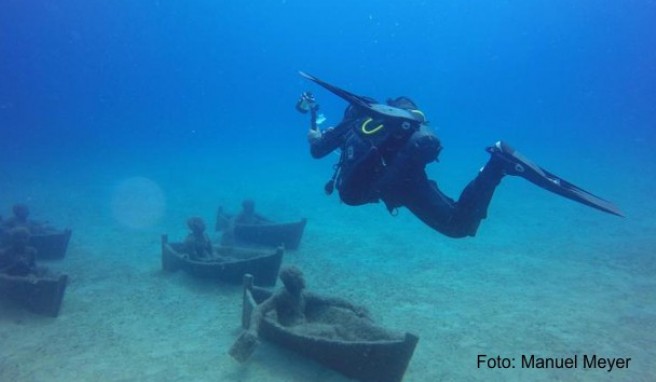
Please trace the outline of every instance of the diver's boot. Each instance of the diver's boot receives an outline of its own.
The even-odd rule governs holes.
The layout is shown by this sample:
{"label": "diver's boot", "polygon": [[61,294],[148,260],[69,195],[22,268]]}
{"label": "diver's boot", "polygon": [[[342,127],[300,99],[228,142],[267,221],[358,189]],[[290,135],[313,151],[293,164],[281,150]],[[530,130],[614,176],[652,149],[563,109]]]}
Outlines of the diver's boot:
{"label": "diver's boot", "polygon": [[527,168],[536,166],[529,160],[518,152],[508,144],[502,141],[497,141],[494,145],[487,147],[486,151],[492,155],[490,162],[496,162],[502,165],[504,174],[506,175],[521,176],[526,172]]}

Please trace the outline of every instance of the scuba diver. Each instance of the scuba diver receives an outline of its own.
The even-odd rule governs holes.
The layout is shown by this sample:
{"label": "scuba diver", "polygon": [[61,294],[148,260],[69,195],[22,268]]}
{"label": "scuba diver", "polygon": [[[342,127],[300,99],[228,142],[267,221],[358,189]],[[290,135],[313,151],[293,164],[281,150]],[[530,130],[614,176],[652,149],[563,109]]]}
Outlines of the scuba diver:
{"label": "scuba diver", "polygon": [[308,92],[304,92],[296,103],[296,110],[311,114],[311,125],[308,133],[311,155],[315,158],[321,158],[336,150],[341,150],[340,157],[332,177],[325,187],[326,194],[331,194],[336,187],[342,202],[353,206],[383,201],[389,212],[393,214],[401,207],[405,207],[426,224],[444,235],[455,238],[475,236],[482,219],[486,218],[488,208],[495,190],[505,175],[520,176],[545,189],[575,201],[614,215],[623,216],[622,212],[614,205],[568,182],[540,167],[501,140],[486,149],[491,157],[474,179],[465,187],[457,201],[442,193],[435,181],[428,179],[425,169],[426,164],[437,160],[442,147],[440,141],[430,128],[424,114],[409,97],[401,97],[387,100],[386,104],[382,104],[371,98],[355,95],[301,71],[301,75],[349,102],[341,122],[333,128],[319,130],[317,120],[319,106],[314,96]]}

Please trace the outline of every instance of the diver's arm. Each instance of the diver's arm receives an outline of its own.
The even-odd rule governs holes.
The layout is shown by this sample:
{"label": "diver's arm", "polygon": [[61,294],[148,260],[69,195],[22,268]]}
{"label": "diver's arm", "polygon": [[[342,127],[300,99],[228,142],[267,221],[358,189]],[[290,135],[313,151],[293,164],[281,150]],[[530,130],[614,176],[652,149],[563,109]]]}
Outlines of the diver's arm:
{"label": "diver's arm", "polygon": [[351,128],[353,120],[344,120],[336,127],[327,129],[320,133],[315,133],[315,130],[311,130],[308,136],[311,154],[315,158],[320,158],[324,157],[341,146],[345,140],[345,136]]}

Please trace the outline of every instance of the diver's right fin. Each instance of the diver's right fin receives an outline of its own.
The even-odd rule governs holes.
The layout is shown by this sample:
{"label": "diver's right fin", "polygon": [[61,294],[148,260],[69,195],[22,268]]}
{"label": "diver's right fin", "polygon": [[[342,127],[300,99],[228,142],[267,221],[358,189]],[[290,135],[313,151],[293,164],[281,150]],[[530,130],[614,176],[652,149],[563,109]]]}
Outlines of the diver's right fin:
{"label": "diver's right fin", "polygon": [[370,109],[371,104],[362,97],[349,92],[338,87],[330,84],[302,71],[299,71],[299,74],[303,77],[312,81],[323,87],[351,104],[365,108]]}
{"label": "diver's right fin", "polygon": [[420,124],[424,122],[423,118],[407,110],[391,106],[384,104],[372,103],[368,101],[363,97],[354,94],[324,81],[302,71],[298,73],[303,77],[312,81],[353,105],[359,106],[368,110],[375,114],[387,117],[401,119]]}
{"label": "diver's right fin", "polygon": [[504,142],[499,140],[495,145],[491,146],[486,149],[489,153],[506,162],[506,174],[520,176],[542,188],[567,198],[594,208],[617,216],[624,217],[624,214],[614,204],[591,193],[577,186],[542,168]]}

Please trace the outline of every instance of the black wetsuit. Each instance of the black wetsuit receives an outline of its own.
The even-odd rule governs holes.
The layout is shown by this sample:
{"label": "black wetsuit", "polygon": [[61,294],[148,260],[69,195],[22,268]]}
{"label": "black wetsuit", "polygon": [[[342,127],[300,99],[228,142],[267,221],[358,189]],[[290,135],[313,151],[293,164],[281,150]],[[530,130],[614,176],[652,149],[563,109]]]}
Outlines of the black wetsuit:
{"label": "black wetsuit", "polygon": [[474,236],[482,219],[486,217],[488,207],[494,191],[504,174],[503,165],[493,157],[463,191],[457,202],[441,192],[435,182],[427,178],[425,165],[436,160],[441,148],[439,140],[425,124],[405,124],[401,121],[372,116],[357,107],[351,106],[346,110],[343,121],[333,129],[326,130],[319,139],[310,142],[312,157],[321,158],[340,147],[341,153],[334,180],[342,201],[350,206],[383,201],[390,212],[403,205],[430,227],[450,237]]}

